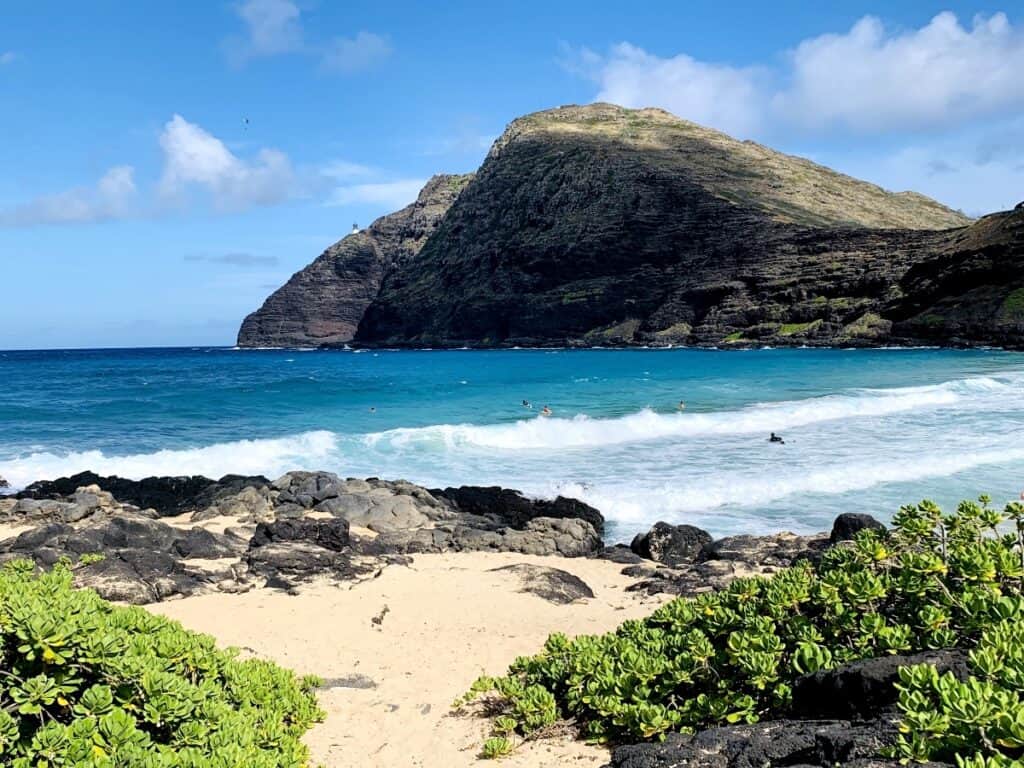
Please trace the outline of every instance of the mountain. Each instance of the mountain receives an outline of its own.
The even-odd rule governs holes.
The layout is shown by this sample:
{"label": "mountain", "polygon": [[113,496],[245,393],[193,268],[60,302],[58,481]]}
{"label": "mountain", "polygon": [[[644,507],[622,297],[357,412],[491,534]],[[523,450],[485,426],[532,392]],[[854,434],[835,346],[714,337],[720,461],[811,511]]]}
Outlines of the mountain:
{"label": "mountain", "polygon": [[[922,342],[1024,345],[1024,210],[992,215],[975,221],[915,193],[892,193],[804,160],[734,139],[654,109],[634,110],[598,104],[549,110],[519,118],[501,135],[478,172],[430,209],[438,215],[428,235],[411,241],[401,257],[374,261],[381,269],[345,271],[313,266],[293,277],[272,309],[282,327],[294,328],[290,335],[334,344],[352,340],[362,345],[441,346],[644,344],[872,344]],[[278,345],[268,309],[275,297],[245,322],[239,344]],[[346,314],[327,336],[318,324],[342,310]],[[334,247],[348,252],[359,245],[354,234]],[[330,298],[341,289],[341,306]]]}
{"label": "mountain", "polygon": [[260,309],[245,318],[238,336],[238,345],[244,347],[297,347],[343,344],[352,340],[365,310],[377,295],[384,275],[416,255],[471,177],[467,175],[437,175],[430,179],[414,203],[399,211],[379,218],[365,229],[353,233],[332,245],[307,267],[297,273],[283,286],[271,295]]}

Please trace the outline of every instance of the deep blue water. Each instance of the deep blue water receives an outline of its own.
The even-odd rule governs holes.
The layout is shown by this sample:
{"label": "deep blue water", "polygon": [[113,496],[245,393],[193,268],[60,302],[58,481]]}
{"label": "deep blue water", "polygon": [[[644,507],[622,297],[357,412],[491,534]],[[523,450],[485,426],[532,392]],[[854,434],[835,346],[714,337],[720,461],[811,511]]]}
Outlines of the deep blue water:
{"label": "deep blue water", "polygon": [[[659,519],[691,522],[717,533],[823,529],[839,511],[866,511],[886,518],[901,504],[929,497],[947,505],[984,491],[1001,500],[1017,497],[1024,485],[1024,355],[997,351],[903,350],[762,350],[252,351],[185,349],[0,352],[0,474],[16,486],[85,469],[122,475],[260,473],[271,476],[296,468],[327,469],[348,476],[402,477],[423,484],[498,484],[538,495],[573,494],[602,509],[622,538]],[[780,432],[787,444],[769,445],[768,432]],[[537,416],[544,404],[554,411],[551,419]]]}

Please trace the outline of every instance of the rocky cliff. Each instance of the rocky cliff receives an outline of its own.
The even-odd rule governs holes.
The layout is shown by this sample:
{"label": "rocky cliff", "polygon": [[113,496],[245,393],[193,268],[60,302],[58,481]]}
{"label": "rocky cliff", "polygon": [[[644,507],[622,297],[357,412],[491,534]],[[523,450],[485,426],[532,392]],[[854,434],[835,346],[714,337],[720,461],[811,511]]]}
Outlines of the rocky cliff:
{"label": "rocky cliff", "polygon": [[[438,346],[649,344],[821,344],[944,343],[1024,345],[1024,210],[993,215],[975,222],[918,194],[890,192],[809,162],[706,129],[657,110],[631,110],[600,104],[544,111],[515,120],[496,143],[480,169],[444,212],[431,235],[416,242],[420,249],[366,284],[358,302],[347,303],[346,334],[358,322],[355,341],[363,345]],[[310,301],[298,285],[279,313],[310,321],[309,309],[325,313],[321,288]],[[242,329],[248,343],[267,343],[267,339]]]}
{"label": "rocky cliff", "polygon": [[245,318],[238,336],[238,346],[261,347],[340,345],[351,341],[366,308],[377,295],[383,276],[416,254],[472,176],[438,175],[430,179],[414,203],[399,211],[379,218],[365,229],[351,234],[329,247],[311,264],[294,275],[288,282],[269,297],[261,308]]}

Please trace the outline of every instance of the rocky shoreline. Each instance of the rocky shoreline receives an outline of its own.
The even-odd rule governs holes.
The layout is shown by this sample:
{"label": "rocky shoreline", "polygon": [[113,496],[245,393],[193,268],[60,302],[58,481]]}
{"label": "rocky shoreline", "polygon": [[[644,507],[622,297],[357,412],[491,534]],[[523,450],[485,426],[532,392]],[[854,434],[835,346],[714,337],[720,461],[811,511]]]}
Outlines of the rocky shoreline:
{"label": "rocky shoreline", "polygon": [[467,486],[430,490],[405,481],[343,478],[329,472],[291,472],[273,481],[261,476],[189,477],[155,477],[137,481],[85,472],[68,478],[38,482],[13,495],[0,497],[0,525],[18,533],[0,542],[0,561],[27,556],[45,568],[66,557],[75,565],[85,556],[103,556],[75,571],[79,584],[96,589],[105,598],[140,604],[215,591],[237,592],[265,586],[289,590],[318,577],[341,582],[371,578],[389,564],[406,564],[411,555],[462,552],[506,552],[537,556],[586,557],[610,560],[623,566],[623,573],[636,581],[630,589],[651,594],[691,595],[720,588],[736,577],[769,574],[800,559],[816,557],[828,544],[850,536],[853,529],[879,523],[853,515],[840,516],[831,535],[732,536],[716,540],[694,526],[659,523],[628,546],[603,543],[604,519],[599,511],[575,499],[533,500],[507,488]]}
{"label": "rocky shoreline", "polygon": [[[831,532],[811,535],[732,536],[716,540],[698,527],[659,523],[627,545],[604,546],[601,512],[573,499],[533,500],[507,489],[476,487],[428,489],[403,481],[342,478],[327,472],[292,472],[272,481],[263,477],[121,479],[88,473],[34,484],[13,495],[0,497],[0,561],[29,557],[44,568],[66,558],[73,566],[76,583],[113,600],[145,605],[202,596],[241,601],[240,593],[267,591],[300,596],[306,588],[351,587],[378,579],[393,568],[414,567],[415,557],[482,555],[501,562],[487,571],[515,581],[517,589],[558,607],[593,601],[596,585],[573,573],[572,562],[599,561],[625,578],[619,595],[641,601],[694,595],[722,588],[736,578],[770,574],[801,559],[817,559],[825,549],[850,539],[860,529],[882,525],[867,515],[840,515]],[[711,729],[693,736],[673,736],[664,743],[621,746],[612,753],[610,765],[623,768],[686,766],[729,768],[752,765],[878,765],[878,749],[894,737],[895,682],[899,665],[915,659],[893,656],[812,675],[798,689],[791,719]],[[939,652],[933,661],[958,673],[965,665],[954,653]],[[372,621],[382,624],[388,611],[386,606]]]}

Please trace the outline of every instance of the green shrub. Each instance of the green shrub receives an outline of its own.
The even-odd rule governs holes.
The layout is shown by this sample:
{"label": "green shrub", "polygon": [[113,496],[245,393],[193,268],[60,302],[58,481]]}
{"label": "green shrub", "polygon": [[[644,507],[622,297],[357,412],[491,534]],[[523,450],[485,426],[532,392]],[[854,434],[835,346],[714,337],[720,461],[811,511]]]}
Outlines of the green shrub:
{"label": "green shrub", "polygon": [[482,748],[481,756],[486,759],[497,759],[509,755],[513,750],[513,744],[508,738],[497,736],[499,737],[492,737],[486,740]]}
{"label": "green shrub", "polygon": [[315,678],[297,679],[294,674],[262,660],[239,661],[232,651],[217,650],[212,637],[186,631],[179,624],[136,607],[115,607],[88,590],[72,589],[70,570],[63,564],[38,577],[31,562],[15,561],[0,569],[0,764],[16,768],[299,768],[308,764],[308,755],[299,738],[321,715],[313,695]]}
{"label": "green shrub", "polygon": [[791,685],[798,676],[872,656],[953,647],[973,648],[971,659],[977,678],[965,684],[915,668],[904,672],[901,697],[905,719],[897,752],[906,760],[978,755],[980,759],[1009,760],[1024,752],[1024,713],[1018,692],[1024,690],[1024,546],[1024,505],[1013,503],[1000,515],[983,496],[979,503],[963,502],[954,515],[946,516],[930,501],[900,509],[889,534],[863,530],[853,542],[829,549],[815,567],[805,561],[768,579],[738,579],[722,592],[671,601],[645,620],[627,621],[611,634],[572,638],[552,634],[539,656],[518,658],[504,678],[481,678],[469,697],[491,689],[504,701],[504,718],[513,718],[523,734],[556,718],[571,718],[582,724],[586,735],[597,741],[661,738],[668,731],[686,731],[719,724],[750,722],[785,715],[791,700]]}

